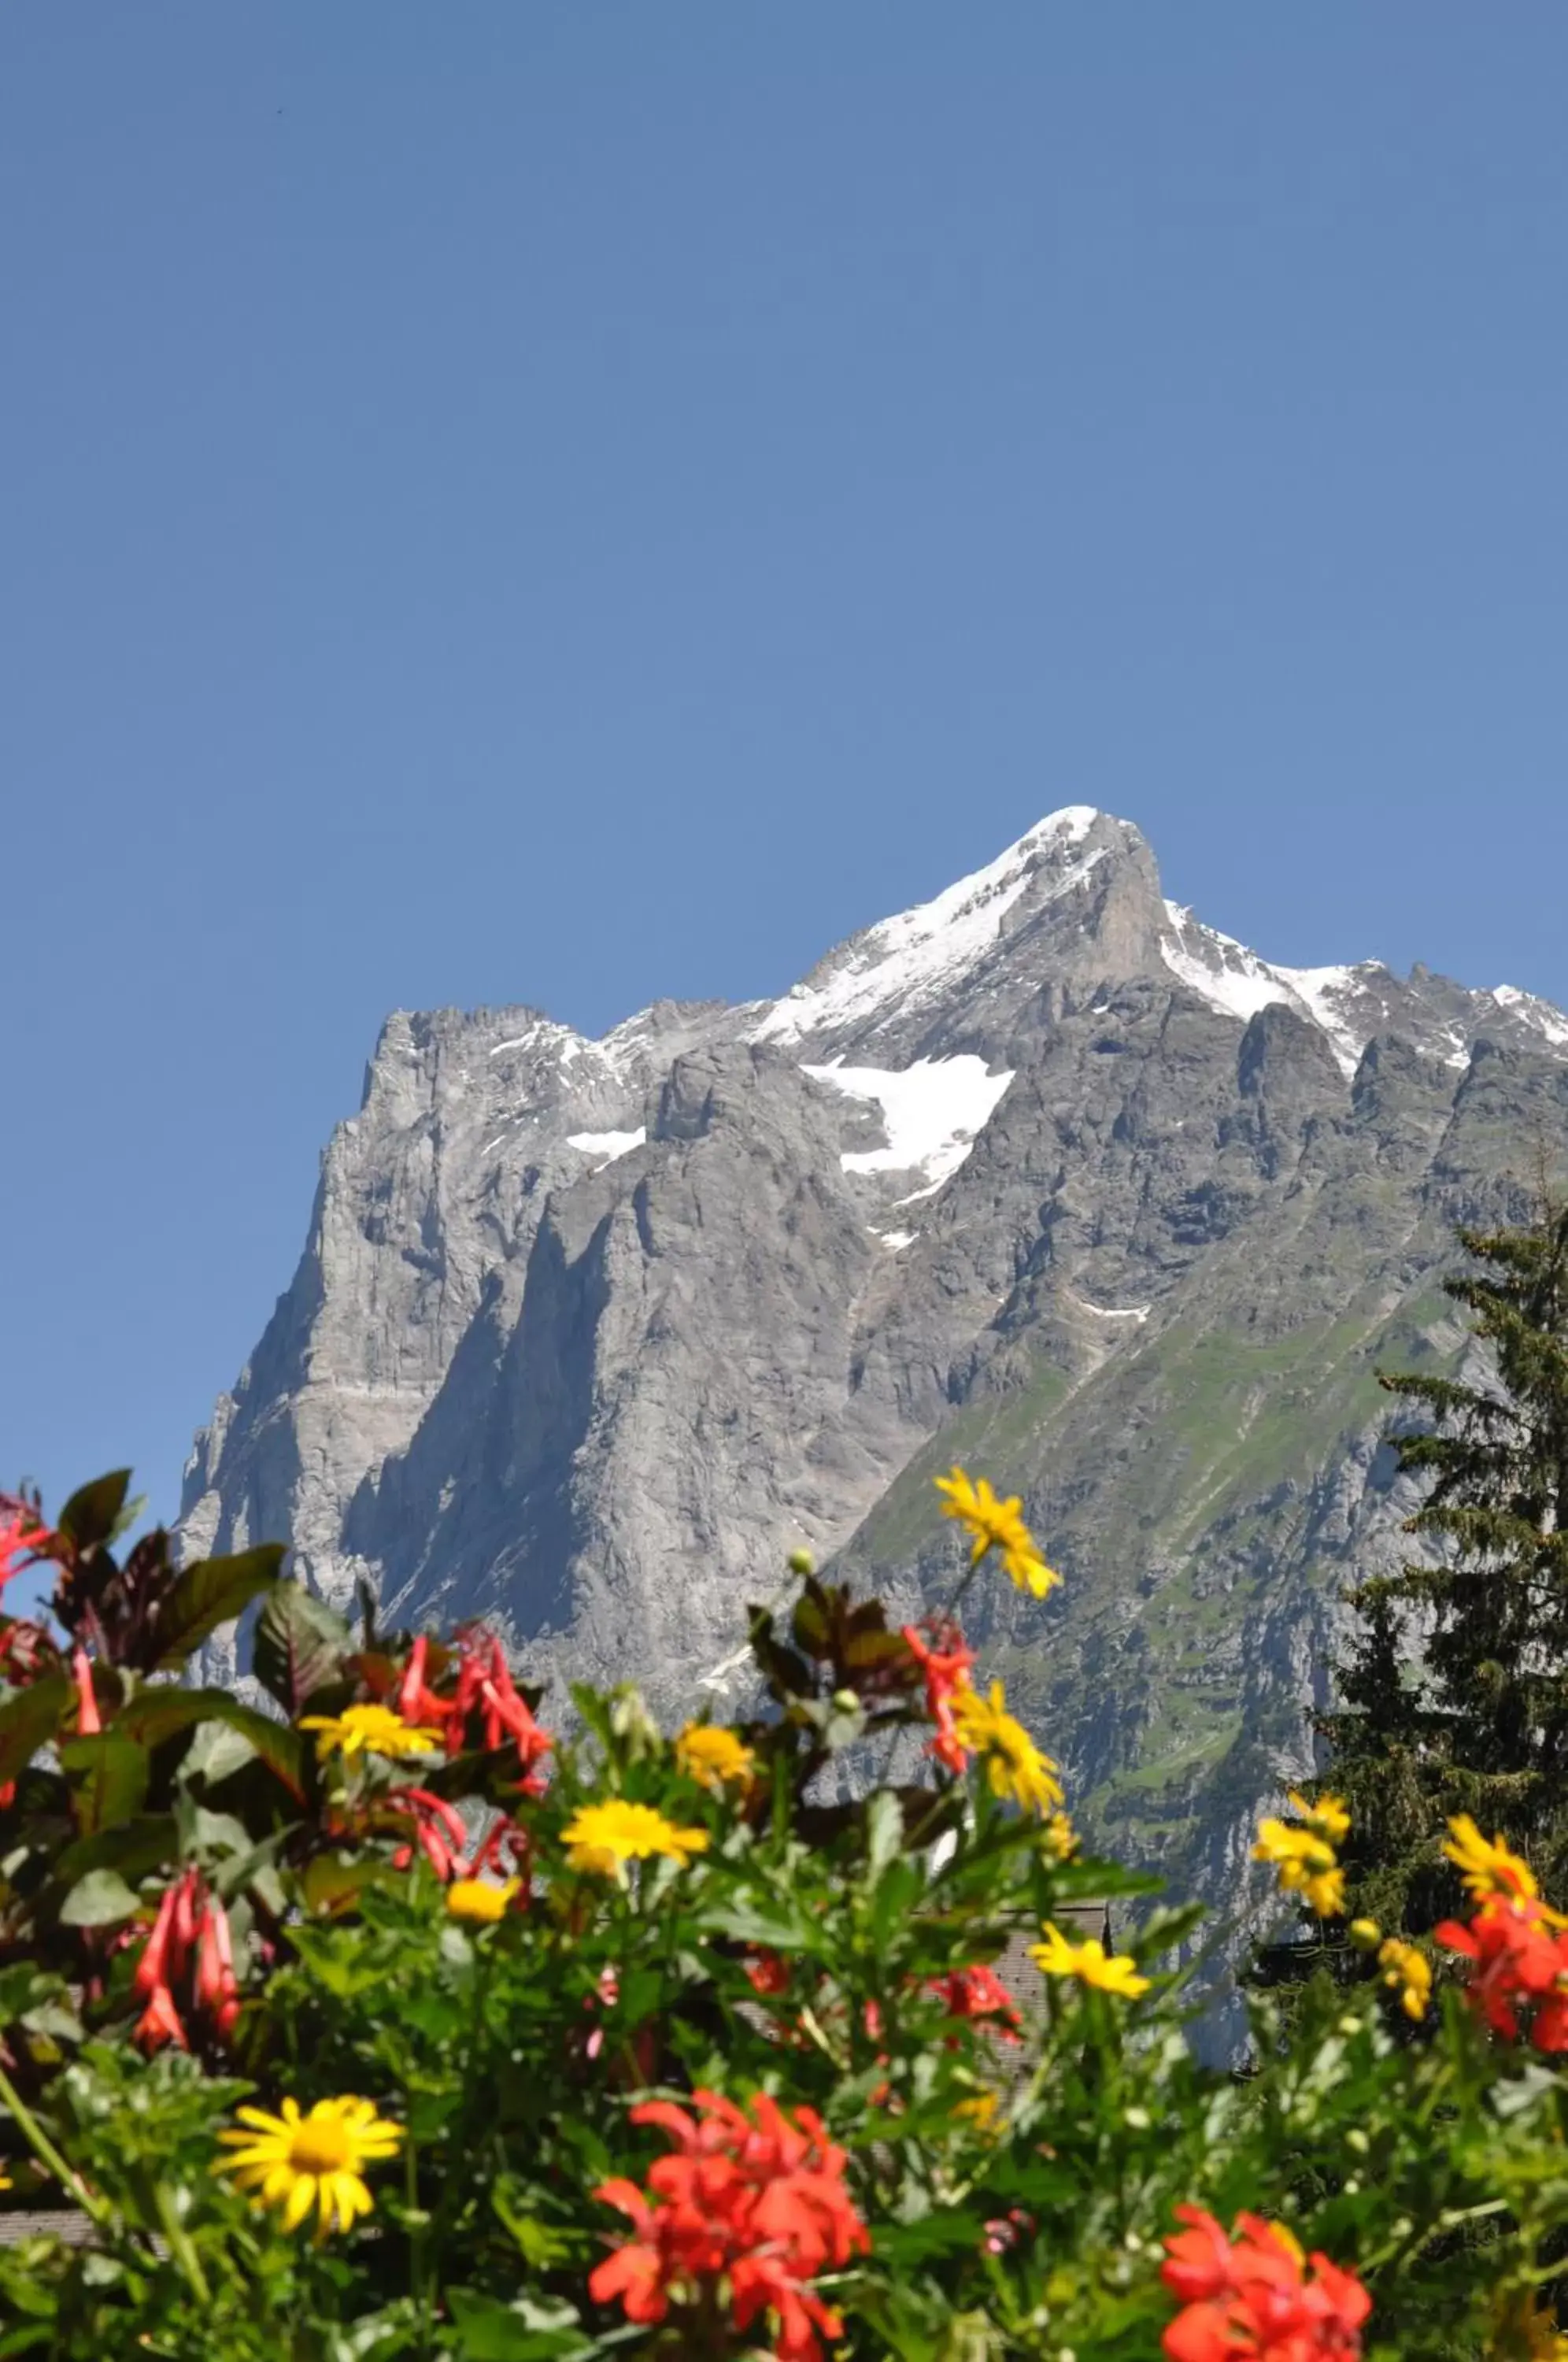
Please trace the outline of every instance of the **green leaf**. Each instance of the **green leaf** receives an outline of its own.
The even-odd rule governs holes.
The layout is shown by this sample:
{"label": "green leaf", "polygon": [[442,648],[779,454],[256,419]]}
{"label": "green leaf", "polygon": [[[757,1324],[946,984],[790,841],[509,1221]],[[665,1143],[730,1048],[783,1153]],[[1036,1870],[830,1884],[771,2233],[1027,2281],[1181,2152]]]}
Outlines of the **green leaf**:
{"label": "green leaf", "polygon": [[68,1926],[92,1927],[115,1924],[131,1917],[138,1908],[138,1899],[116,1871],[106,1868],[91,1871],[73,1886],[66,1897],[60,1913],[61,1923]]}
{"label": "green leaf", "polygon": [[783,1901],[774,1904],[755,1899],[738,1898],[711,1905],[694,1914],[692,1924],[704,1930],[728,1936],[739,1941],[779,1950],[814,1953],[822,1948],[818,1925],[800,1908]]}
{"label": "green leaf", "polygon": [[237,1555],[203,1560],[182,1570],[157,1628],[160,1655],[154,1671],[177,1666],[219,1626],[238,1617],[250,1601],[275,1583],[285,1552],[282,1545],[266,1544]]}
{"label": "green leaf", "polygon": [[102,1733],[75,1738],[60,1745],[60,1760],[71,1783],[72,1804],[80,1834],[86,1838],[125,1823],[140,1812],[148,1789],[150,1766],[148,1749],[116,1728]]}
{"label": "green leaf", "polygon": [[911,2275],[911,2268],[933,2256],[954,2252],[977,2252],[984,2236],[985,2225],[980,2217],[954,2208],[943,2207],[934,2209],[913,2221],[881,2220],[877,2226],[877,2250],[879,2262],[884,2260],[895,2276]]}
{"label": "green leaf", "polygon": [[813,1578],[809,1580],[802,1595],[795,1607],[792,1619],[792,1635],[798,1646],[812,1657],[826,1658],[832,1651],[832,1630],[823,1586]]}
{"label": "green leaf", "polygon": [[72,1693],[70,1682],[62,1672],[44,1674],[0,1705],[0,1784],[11,1781],[26,1767],[37,1750],[54,1738]]}
{"label": "green leaf", "polygon": [[114,1868],[125,1879],[138,1879],[178,1859],[177,1829],[172,1815],[151,1815],[126,1821],[71,1844],[52,1865],[56,1880],[67,1885],[103,1867]]}
{"label": "green leaf", "polygon": [[256,1750],[248,1737],[222,1719],[215,1717],[197,1724],[180,1769],[185,1781],[200,1781],[208,1788],[215,1787],[247,1764],[256,1760]]}
{"label": "green leaf", "polygon": [[873,1884],[901,1849],[903,1839],[903,1815],[899,1796],[886,1789],[875,1792],[867,1804],[867,1880]]}
{"label": "green leaf", "polygon": [[79,2038],[80,2029],[69,2007],[69,1992],[63,1978],[25,1960],[0,1970],[0,2025],[8,2027],[19,2022],[35,2030],[57,2031],[57,2025],[45,2022],[53,2019],[68,2021],[73,2036]]}
{"label": "green leaf", "polygon": [[118,1527],[131,1480],[130,1470],[120,1470],[105,1475],[78,1489],[66,1503],[57,1520],[57,1529],[82,1551],[111,1540]]}
{"label": "green leaf", "polygon": [[187,1797],[183,1803],[189,1814],[189,1837],[182,1851],[202,1857],[204,1862],[211,1863],[214,1857],[245,1860],[255,1850],[249,1831],[237,1816],[192,1805]]}
{"label": "green leaf", "polygon": [[407,2362],[408,2356],[426,2345],[420,2311],[410,2298],[403,2297],[370,2314],[363,2314],[350,2323],[337,2323],[328,2330],[325,2347],[310,2346],[313,2356],[319,2351],[325,2362]]}
{"label": "green leaf", "polygon": [[547,2362],[547,2357],[584,2356],[593,2349],[580,2327],[575,2309],[566,2302],[519,2299],[511,2303],[470,2289],[453,2287],[445,2290],[458,2336],[455,2350],[464,2362]]}
{"label": "green leaf", "polygon": [[299,1877],[299,1891],[308,1911],[326,1915],[357,1899],[368,1887],[385,1886],[395,1889],[405,1882],[385,1859],[363,1855],[348,1860],[332,1853],[314,1856]]}
{"label": "green leaf", "polygon": [[291,1716],[298,1714],[315,1692],[337,1675],[342,1657],[352,1652],[352,1639],[348,1626],[335,1611],[293,1578],[277,1583],[257,1623],[252,1666],[257,1678]]}
{"label": "green leaf", "polygon": [[492,2181],[490,2193],[492,2209],[516,2244],[531,2273],[538,2275],[569,2263],[575,2249],[583,2245],[583,2237],[545,2222],[535,2210],[538,2197],[518,2176],[503,2171]]}
{"label": "green leaf", "polygon": [[[342,1939],[348,1931],[359,1937],[360,1930],[296,1923],[288,1931],[293,1949],[311,1976],[337,1999],[346,2000],[386,1983],[387,1970],[385,1959],[376,1956],[363,1941],[345,1943]],[[390,1876],[388,1864],[359,1863],[353,1867]],[[360,1886],[371,1882],[361,1878]]]}
{"label": "green leaf", "polygon": [[215,1720],[241,1735],[272,1772],[298,1800],[305,1792],[307,1744],[298,1732],[246,1705],[221,1689],[154,1686],[141,1692],[116,1716],[115,1729],[153,1747],[188,1727]]}

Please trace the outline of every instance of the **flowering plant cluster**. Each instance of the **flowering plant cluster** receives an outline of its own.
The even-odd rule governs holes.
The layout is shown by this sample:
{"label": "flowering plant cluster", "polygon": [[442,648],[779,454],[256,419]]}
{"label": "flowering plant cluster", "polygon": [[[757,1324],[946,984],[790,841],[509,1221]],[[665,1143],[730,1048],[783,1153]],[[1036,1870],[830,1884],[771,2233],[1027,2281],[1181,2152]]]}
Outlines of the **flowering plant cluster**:
{"label": "flowering plant cluster", "polygon": [[833,2145],[816,2111],[802,2107],[787,2115],[765,2092],[756,2096],[750,2114],[718,2093],[696,2092],[697,2119],[675,2103],[651,2100],[630,2110],[631,2123],[658,2126],[675,2142],[675,2151],[651,2166],[646,2193],[624,2178],[608,2180],[594,2194],[629,2217],[635,2233],[590,2276],[589,2293],[601,2301],[619,2301],[633,2323],[664,2323],[674,2307],[696,2313],[684,2334],[687,2345],[710,2343],[700,2316],[725,2290],[734,2327],[744,2334],[761,2315],[777,2323],[776,2352],[781,2362],[823,2362],[820,2338],[839,2339],[845,2324],[812,2287],[817,2276],[868,2251],[870,2239],[845,2182],[845,2151]]}
{"label": "flowering plant cluster", "polygon": [[[1187,1984],[1198,1919],[1090,1849],[1068,1815],[1066,1774],[1014,1711],[959,1616],[970,1584],[998,1576],[1039,1601],[1058,1584],[1014,1501],[955,1468],[939,1491],[967,1542],[947,1601],[905,1624],[802,1566],[790,1612],[750,1611],[754,1689],[732,1719],[675,1705],[662,1722],[633,1687],[547,1699],[524,1679],[499,1631],[358,1632],[284,1573],[276,1549],[178,1568],[161,1533],[121,1551],[127,1481],[103,1479],[47,1522],[37,1501],[0,1504],[0,1584],[27,1564],[52,1572],[49,1613],[0,1621],[0,2207],[72,2217],[0,2251],[0,2354],[372,2362],[441,2355],[580,2362],[596,2356],[926,2362],[1225,2362],[1228,2356],[1551,2356],[1568,2241],[1568,1927],[1504,1840],[1456,1821],[1448,1848],[1468,1909],[1419,1942],[1357,1922],[1360,1982],[1308,1988],[1289,2022],[1255,1992],[1239,2074]],[[1291,1796],[1256,1844],[1290,1903],[1339,1927],[1348,1816],[1336,1798]],[[188,1678],[189,1652],[243,1613],[267,1712]]]}

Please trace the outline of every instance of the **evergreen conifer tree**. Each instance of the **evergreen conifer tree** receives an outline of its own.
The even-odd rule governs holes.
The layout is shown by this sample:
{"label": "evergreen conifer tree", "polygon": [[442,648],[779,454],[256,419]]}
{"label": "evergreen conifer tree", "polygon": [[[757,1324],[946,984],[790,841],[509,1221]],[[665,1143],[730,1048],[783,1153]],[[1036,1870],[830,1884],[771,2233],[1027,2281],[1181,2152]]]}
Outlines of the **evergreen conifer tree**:
{"label": "evergreen conifer tree", "polygon": [[1537,1218],[1526,1227],[1459,1232],[1473,1267],[1443,1282],[1447,1295],[1467,1310],[1486,1366],[1475,1374],[1378,1374],[1387,1390],[1427,1416],[1423,1426],[1391,1436],[1401,1471],[1432,1478],[1430,1493],[1406,1529],[1438,1544],[1433,1559],[1364,1583],[1350,1595],[1361,1620],[1353,1656],[1338,1669],[1342,1707],[1318,1723],[1332,1751],[1327,1783],[1351,1805],[1354,1830],[1346,1852],[1352,1914],[1375,1918],[1385,1929],[1422,1933],[1460,1900],[1456,1880],[1441,1852],[1446,1817],[1463,1812],[1529,1855],[1549,1892],[1568,1893],[1568,1206],[1544,1198]]}

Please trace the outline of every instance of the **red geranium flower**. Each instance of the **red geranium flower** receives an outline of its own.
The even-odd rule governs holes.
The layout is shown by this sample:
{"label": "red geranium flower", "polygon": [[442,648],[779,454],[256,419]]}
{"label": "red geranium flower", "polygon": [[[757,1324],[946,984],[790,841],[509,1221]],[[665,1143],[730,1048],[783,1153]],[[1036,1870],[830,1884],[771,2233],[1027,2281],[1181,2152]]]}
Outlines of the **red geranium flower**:
{"label": "red geranium flower", "polygon": [[1470,1999],[1495,2031],[1509,2041],[1519,2039],[1518,2005],[1534,2006],[1530,2039],[1542,2052],[1568,2051],[1568,1932],[1553,1927],[1540,1902],[1527,1897],[1508,1901],[1494,1896],[1485,1902],[1467,1925],[1449,1919],[1433,1929],[1434,1940],[1475,1963],[1469,1985]]}
{"label": "red geranium flower", "polygon": [[998,2030],[1007,2040],[1019,2040],[1020,2014],[1017,2003],[1002,1980],[986,1964],[973,1964],[933,1981],[933,1990],[944,2001],[949,2016],[996,2021]]}
{"label": "red geranium flower", "polygon": [[646,2192],[623,2178],[605,2182],[594,2194],[629,2217],[635,2235],[596,2268],[588,2284],[596,2302],[619,2299],[629,2321],[652,2323],[710,2293],[715,2284],[743,2335],[764,2314],[773,2315],[778,2362],[823,2362],[819,2335],[834,2340],[842,2334],[842,2321],[809,2284],[824,2268],[840,2268],[870,2242],[843,2180],[845,2153],[830,2142],[821,2118],[807,2106],[787,2113],[764,2094],[755,2098],[751,2114],[713,2092],[695,2092],[696,2116],[669,2102],[646,2102],[630,2111],[633,2123],[657,2125],[677,2146],[650,2169]]}
{"label": "red geranium flower", "polygon": [[1361,2353],[1360,2329],[1371,2310],[1371,2298],[1353,2272],[1343,2269],[1317,2251],[1308,2258],[1285,2226],[1243,2213],[1231,2238],[1212,2215],[1192,2205],[1179,2205],[1175,2212],[1187,2228],[1166,2237],[1167,2258],[1161,2276],[1183,2305],[1164,2334],[1161,2345],[1172,2362],[1314,2362],[1314,2356],[1351,2362]]}
{"label": "red geranium flower", "polygon": [[789,1962],[772,1951],[763,1950],[756,1953],[744,1964],[745,1974],[754,1990],[760,1996],[770,1997],[787,1992],[790,1981],[790,1968]]}

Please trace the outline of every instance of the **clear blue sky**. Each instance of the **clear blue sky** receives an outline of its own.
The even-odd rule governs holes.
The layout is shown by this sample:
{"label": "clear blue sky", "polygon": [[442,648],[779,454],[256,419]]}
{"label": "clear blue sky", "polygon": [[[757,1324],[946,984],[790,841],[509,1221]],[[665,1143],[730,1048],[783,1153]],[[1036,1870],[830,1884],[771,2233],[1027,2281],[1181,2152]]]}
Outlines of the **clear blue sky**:
{"label": "clear blue sky", "polygon": [[319,1151],[391,1007],[531,1001],[594,1031],[656,996],[778,990],[837,937],[980,863],[1057,803],[1099,802],[1145,827],[1174,892],[1277,959],[1380,956],[1568,999],[1568,7],[1396,0],[1364,8],[871,0],[771,8],[580,0],[274,0],[265,7],[92,3],[0,9],[0,277],[4,296],[0,750],[7,910],[0,996],[11,1109],[4,1195],[0,1475],[64,1485],[127,1457],[167,1512],[191,1432],[252,1347],[303,1244]]}

